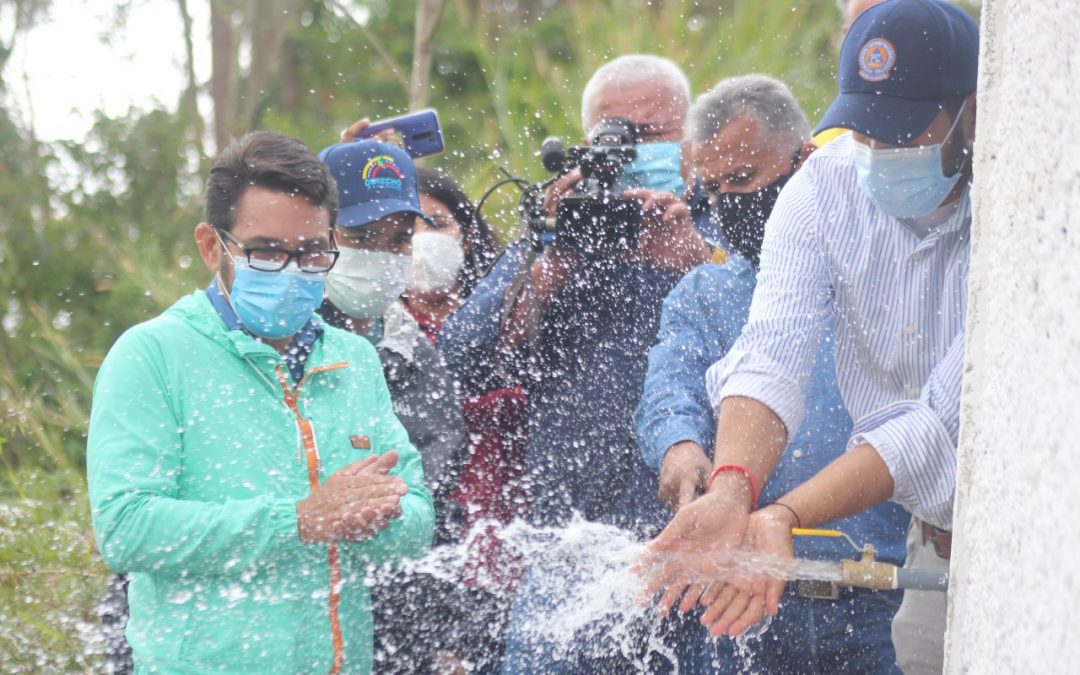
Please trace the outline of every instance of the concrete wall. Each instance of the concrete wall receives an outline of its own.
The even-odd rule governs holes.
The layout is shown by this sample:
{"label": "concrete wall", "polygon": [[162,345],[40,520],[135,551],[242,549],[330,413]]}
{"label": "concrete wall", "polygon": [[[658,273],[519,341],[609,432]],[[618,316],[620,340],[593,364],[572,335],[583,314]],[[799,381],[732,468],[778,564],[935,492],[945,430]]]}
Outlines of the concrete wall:
{"label": "concrete wall", "polygon": [[1080,673],[1080,444],[1080,0],[984,0],[982,15],[982,55],[980,75],[966,374],[960,447],[946,668],[949,673]]}

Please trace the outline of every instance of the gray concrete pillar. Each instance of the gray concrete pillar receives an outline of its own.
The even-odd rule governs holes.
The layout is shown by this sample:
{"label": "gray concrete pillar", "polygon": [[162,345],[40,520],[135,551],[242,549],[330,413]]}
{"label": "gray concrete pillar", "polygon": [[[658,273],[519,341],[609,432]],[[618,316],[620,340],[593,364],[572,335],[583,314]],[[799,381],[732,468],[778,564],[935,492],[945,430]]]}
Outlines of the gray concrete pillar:
{"label": "gray concrete pillar", "polygon": [[948,673],[1080,673],[1080,434],[1080,0],[984,0],[982,14],[982,51],[979,90],[966,370],[960,440],[946,668]]}

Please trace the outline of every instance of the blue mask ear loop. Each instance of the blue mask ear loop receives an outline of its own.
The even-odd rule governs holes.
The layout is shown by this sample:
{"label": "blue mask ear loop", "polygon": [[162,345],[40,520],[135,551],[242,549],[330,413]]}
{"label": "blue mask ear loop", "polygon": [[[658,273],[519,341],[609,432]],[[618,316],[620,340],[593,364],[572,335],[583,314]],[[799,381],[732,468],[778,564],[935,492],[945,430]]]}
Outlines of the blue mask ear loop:
{"label": "blue mask ear loop", "polygon": [[[233,311],[242,326],[244,322],[239,318],[239,314],[232,302],[231,297],[231,289],[226,288],[220,273],[221,265],[219,265],[219,269],[215,274],[218,284],[218,289],[225,298],[229,306]],[[235,258],[228,250],[224,240],[215,226],[214,230],[225,255],[233,259],[235,268]]]}
{"label": "blue mask ear loop", "polygon": [[[942,149],[945,143],[949,142],[953,134],[958,127],[967,103],[968,98],[965,98],[954,120],[952,125],[940,145]],[[952,175],[958,174],[963,171],[968,161],[969,153],[965,150],[963,153],[964,160],[956,170],[954,174],[946,175],[944,166],[942,169],[942,175],[947,178],[951,178]]]}

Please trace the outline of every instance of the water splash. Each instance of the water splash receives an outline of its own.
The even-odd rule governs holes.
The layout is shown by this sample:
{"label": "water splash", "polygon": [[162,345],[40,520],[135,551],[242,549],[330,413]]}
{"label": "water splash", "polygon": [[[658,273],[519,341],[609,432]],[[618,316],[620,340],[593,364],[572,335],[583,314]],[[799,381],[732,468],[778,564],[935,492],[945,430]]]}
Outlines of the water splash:
{"label": "water splash", "polygon": [[[652,672],[649,660],[658,657],[668,662],[674,673],[679,671],[678,657],[668,639],[671,628],[645,598],[645,580],[635,569],[648,549],[629,531],[577,518],[564,527],[535,527],[518,520],[498,530],[498,538],[522,560],[528,561],[529,571],[524,583],[545,599],[540,611],[519,612],[515,631],[528,636],[530,643],[542,644],[549,657],[556,661],[568,659],[584,650],[592,659],[618,653],[634,664],[638,672]],[[781,579],[840,580],[840,565],[835,562],[783,559],[737,550],[699,552],[703,568],[722,577],[760,575]],[[397,566],[398,571],[430,575],[442,581],[459,584],[477,537],[490,534],[493,523],[480,523],[460,544],[438,547],[421,558]],[[768,616],[736,640],[736,650],[749,666],[750,641],[758,639],[770,628]],[[385,571],[372,570],[368,583],[377,583]]]}

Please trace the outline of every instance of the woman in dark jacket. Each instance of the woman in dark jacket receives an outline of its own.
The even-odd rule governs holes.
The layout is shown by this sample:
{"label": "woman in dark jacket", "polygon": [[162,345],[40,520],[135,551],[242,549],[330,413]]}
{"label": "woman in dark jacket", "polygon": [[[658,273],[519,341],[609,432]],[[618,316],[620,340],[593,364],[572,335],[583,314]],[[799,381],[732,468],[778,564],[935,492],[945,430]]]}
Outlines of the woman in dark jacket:
{"label": "woman in dark jacket", "polygon": [[[466,575],[466,583],[501,593],[511,590],[519,571],[513,556],[503,550],[493,527],[482,533],[473,532],[480,522],[492,521],[504,524],[524,514],[525,493],[520,480],[524,457],[524,390],[518,385],[508,385],[477,392],[468,392],[462,399],[466,430],[470,439],[469,460],[462,468],[452,497],[464,511],[463,533],[472,533],[475,538]],[[421,168],[417,170],[421,207],[427,219],[418,220],[413,240],[413,265],[403,303],[434,344],[445,319],[459,306],[498,257],[498,249],[492,231],[458,183],[442,172]]]}

